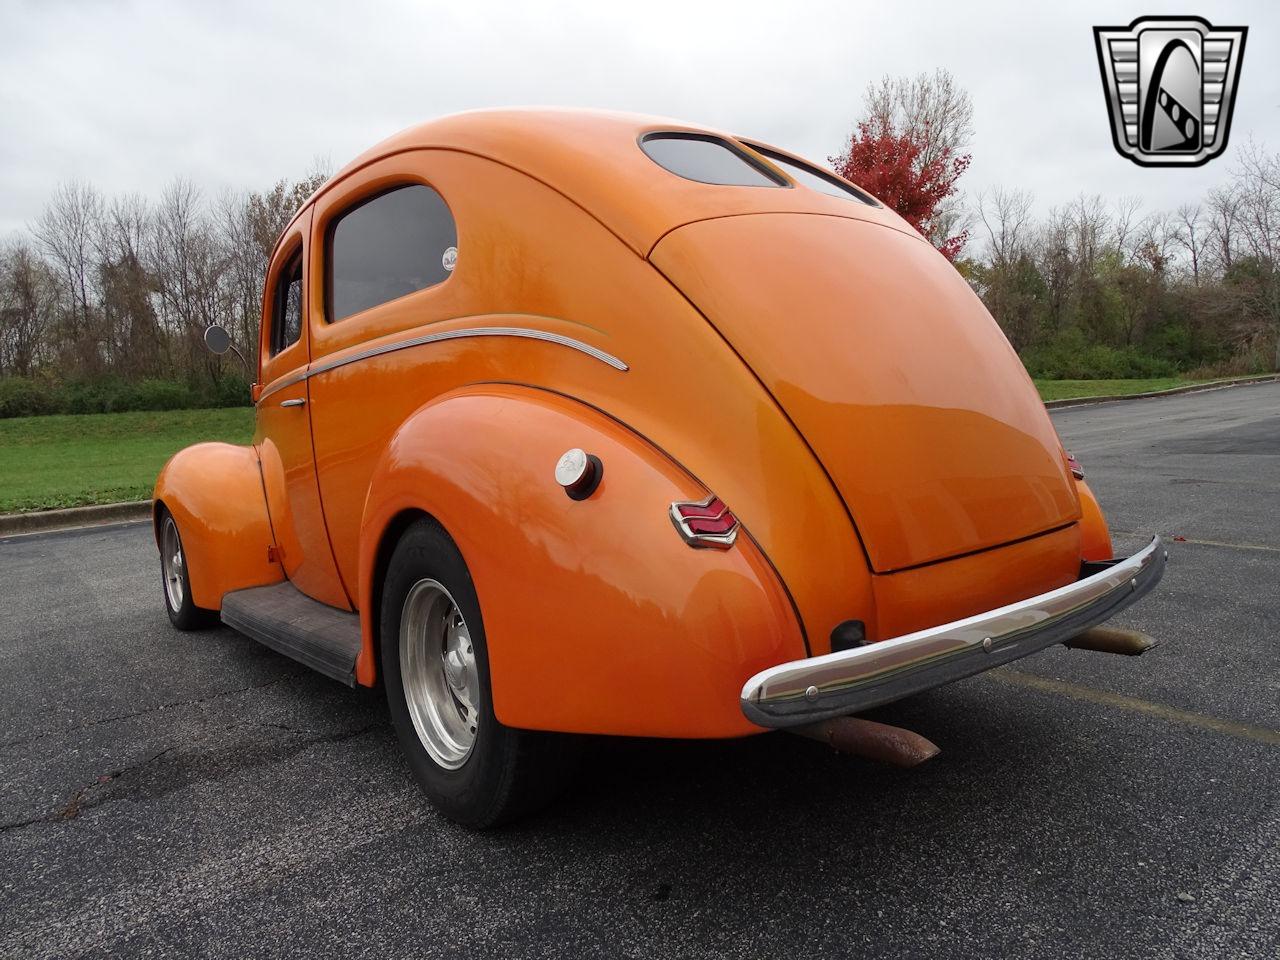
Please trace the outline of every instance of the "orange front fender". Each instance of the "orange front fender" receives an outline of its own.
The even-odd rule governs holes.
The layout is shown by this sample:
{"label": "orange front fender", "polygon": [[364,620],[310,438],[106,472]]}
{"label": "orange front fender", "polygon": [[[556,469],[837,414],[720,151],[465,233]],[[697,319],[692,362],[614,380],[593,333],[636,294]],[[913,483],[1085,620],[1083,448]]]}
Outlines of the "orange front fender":
{"label": "orange front fender", "polygon": [[[412,414],[388,445],[372,477],[360,534],[360,603],[365,642],[357,663],[357,680],[373,684],[381,572],[405,518],[421,512],[435,517],[455,540],[470,569],[484,617],[496,717],[505,724],[523,728],[606,734],[666,736],[731,736],[759,731],[739,711],[741,683],[766,666],[805,655],[805,646],[791,602],[767,559],[746,534],[729,550],[692,549],[680,538],[667,514],[672,501],[701,499],[708,492],[662,452],[617,422],[574,400],[527,387],[492,385],[451,393]],[[573,501],[554,480],[554,466],[564,451],[577,446],[600,458],[605,468],[599,488],[586,500]]]}
{"label": "orange front fender", "polygon": [[161,506],[168,509],[177,521],[191,583],[192,599],[197,606],[213,610],[220,609],[223,595],[233,590],[279,582],[285,578],[279,564],[268,559],[268,549],[273,542],[256,448],[222,443],[201,443],[181,450],[166,463],[157,480],[154,495],[153,522],[158,527]]}

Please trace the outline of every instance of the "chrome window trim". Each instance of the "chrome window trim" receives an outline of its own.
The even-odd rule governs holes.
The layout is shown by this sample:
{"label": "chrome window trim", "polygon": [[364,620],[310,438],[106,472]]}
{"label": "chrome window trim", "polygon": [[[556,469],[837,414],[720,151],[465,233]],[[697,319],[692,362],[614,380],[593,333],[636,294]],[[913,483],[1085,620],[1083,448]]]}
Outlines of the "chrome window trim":
{"label": "chrome window trim", "polygon": [[[780,165],[781,172],[795,182],[795,178],[786,167],[795,166],[818,179],[825,180],[845,193],[847,197],[836,197],[831,194],[822,194],[837,199],[850,199],[874,208],[884,208],[883,204],[862,188],[833,171],[805,158],[762,142],[743,139],[740,142],[773,164]],[[814,190],[815,188],[804,185],[805,189]]]}
{"label": "chrome window trim", "polygon": [[373,357],[429,344],[459,339],[486,337],[510,337],[536,340],[570,348],[595,359],[621,372],[628,372],[629,365],[617,357],[586,343],[564,335],[530,328],[503,326],[490,326],[457,329],[422,335],[369,348],[350,355],[328,360],[322,360],[306,370],[299,371],[273,383],[259,396],[259,403],[276,392],[316,375]]}

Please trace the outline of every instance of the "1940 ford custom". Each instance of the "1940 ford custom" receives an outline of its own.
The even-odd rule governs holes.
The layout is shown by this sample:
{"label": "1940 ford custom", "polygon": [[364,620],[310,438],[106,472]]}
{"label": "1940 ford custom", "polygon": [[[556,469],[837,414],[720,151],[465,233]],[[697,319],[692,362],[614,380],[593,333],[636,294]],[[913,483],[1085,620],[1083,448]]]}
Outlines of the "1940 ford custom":
{"label": "1940 ford custom", "polygon": [[392,719],[416,779],[447,816],[478,827],[508,819],[548,797],[566,760],[570,733],[723,738],[788,727],[869,754],[878,739],[850,715],[1062,643],[1137,653],[1144,640],[1097,626],[1156,585],[1167,557],[1159,541],[1117,561],[1101,511],[1005,337],[961,276],[914,229],[856,186],[775,147],[665,120],[564,111],[502,111],[458,115],[406,130],[357,159],[310,197],[280,238],[267,273],[252,445],[199,444],[174,455],[156,482],[154,518],[168,616],[180,630],[220,621],[346,684],[384,685]]}

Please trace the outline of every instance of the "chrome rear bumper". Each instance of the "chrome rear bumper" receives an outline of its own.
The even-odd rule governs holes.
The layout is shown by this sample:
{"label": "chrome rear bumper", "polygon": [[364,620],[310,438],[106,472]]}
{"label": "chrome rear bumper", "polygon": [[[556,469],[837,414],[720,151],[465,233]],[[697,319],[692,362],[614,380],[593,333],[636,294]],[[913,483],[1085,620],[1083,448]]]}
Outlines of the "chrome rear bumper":
{"label": "chrome rear bumper", "polygon": [[1163,574],[1167,553],[1158,536],[1145,549],[1062,588],[958,621],[846,651],[784,663],[758,673],[747,681],[741,693],[741,708],[748,719],[763,727],[784,728],[855,713],[982,672],[1060,643],[1104,621],[1152,590]]}

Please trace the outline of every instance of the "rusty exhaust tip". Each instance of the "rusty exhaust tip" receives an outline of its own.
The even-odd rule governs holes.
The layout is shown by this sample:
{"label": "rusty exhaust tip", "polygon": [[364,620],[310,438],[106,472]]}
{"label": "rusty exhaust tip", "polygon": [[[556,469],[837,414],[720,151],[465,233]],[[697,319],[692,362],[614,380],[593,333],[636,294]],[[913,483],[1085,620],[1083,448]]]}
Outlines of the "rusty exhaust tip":
{"label": "rusty exhaust tip", "polygon": [[941,751],[933,742],[918,734],[905,729],[857,717],[840,717],[789,729],[788,732],[826,743],[837,751],[904,768],[914,767],[936,756]]}
{"label": "rusty exhaust tip", "polygon": [[1082,649],[1131,656],[1138,656],[1158,645],[1159,641],[1147,634],[1134,630],[1103,626],[1097,626],[1063,642],[1064,646],[1075,649]]}

